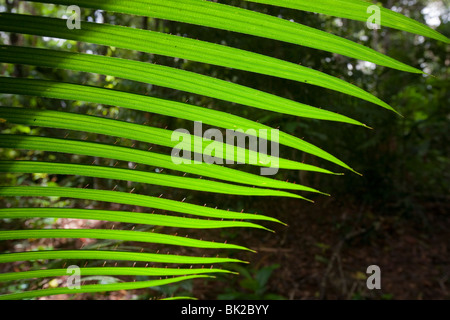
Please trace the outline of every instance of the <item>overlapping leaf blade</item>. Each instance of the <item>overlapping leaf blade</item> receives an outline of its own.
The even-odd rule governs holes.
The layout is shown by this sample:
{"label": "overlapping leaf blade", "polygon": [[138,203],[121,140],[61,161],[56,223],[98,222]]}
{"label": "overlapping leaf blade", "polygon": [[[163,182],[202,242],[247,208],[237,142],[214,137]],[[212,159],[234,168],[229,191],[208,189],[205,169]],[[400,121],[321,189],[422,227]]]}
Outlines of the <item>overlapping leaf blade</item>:
{"label": "overlapping leaf blade", "polygon": [[177,236],[163,234],[152,232],[148,232],[121,230],[97,229],[44,229],[40,230],[14,230],[2,231],[0,234],[0,240],[38,239],[49,238],[47,239],[70,238],[74,239],[79,238],[104,239],[110,240],[129,241],[155,243],[161,244],[182,246],[199,248],[228,249],[251,250],[244,247],[226,243],[222,243],[200,240]]}
{"label": "overlapping leaf blade", "polygon": [[[375,3],[363,0],[313,0],[315,1],[307,0],[244,0],[246,1],[272,5],[317,13],[366,22],[374,12],[367,9]],[[405,16],[399,13],[380,6],[380,2],[377,3],[380,10],[380,25],[435,39],[443,42],[450,43],[449,39],[435,30],[415,20]]]}
{"label": "overlapping leaf blade", "polygon": [[77,5],[84,7],[157,18],[176,21],[222,29],[291,43],[340,54],[357,59],[369,61],[376,64],[414,73],[423,73],[421,71],[364,46],[343,38],[303,25],[260,13],[218,3],[200,0],[173,0],[169,1],[151,0],[124,0],[120,1],[86,0],[50,0],[41,2],[69,5]]}
{"label": "overlapping leaf blade", "polygon": [[143,82],[189,92],[266,110],[276,112],[308,118],[341,122],[357,125],[364,126],[361,122],[333,112],[306,105],[261,91],[222,80],[170,67],[148,63],[105,56],[41,49],[10,46],[0,46],[0,62],[23,64],[88,72],[114,76],[136,81]]}
{"label": "overlapping leaf blade", "polygon": [[66,139],[59,139],[35,136],[9,135],[4,134],[0,136],[0,147],[22,149],[37,150],[53,152],[61,152],[100,157],[139,163],[172,170],[195,174],[227,181],[262,187],[296,190],[315,192],[320,192],[312,188],[249,173],[218,165],[202,163],[192,164],[177,164],[173,163],[171,156],[157,153],[112,145],[90,142]]}
{"label": "overlapping leaf blade", "polygon": [[22,261],[47,260],[53,259],[76,260],[91,260],[124,261],[143,262],[164,263],[190,265],[194,264],[203,265],[223,263],[244,263],[246,262],[238,259],[218,257],[208,257],[186,256],[169,254],[141,253],[109,250],[86,250],[63,250],[41,251],[32,251],[13,253],[0,254],[0,263],[4,263]]}
{"label": "overlapping leaf blade", "polygon": [[4,295],[0,295],[0,300],[10,300],[27,299],[39,297],[63,294],[92,293],[114,291],[125,290],[140,289],[165,285],[182,281],[198,278],[208,278],[208,276],[202,275],[196,275],[194,276],[188,276],[171,278],[167,279],[120,283],[106,284],[84,285],[79,288],[69,288],[65,287],[39,290],[34,290]]}
{"label": "overlapping leaf blade", "polygon": [[0,186],[0,196],[6,197],[17,196],[33,196],[37,197],[41,196],[48,197],[67,197],[71,198],[126,204],[151,208],[171,211],[180,213],[219,219],[261,220],[281,223],[280,221],[272,217],[256,214],[244,213],[212,208],[158,197],[154,197],[138,194],[114,191],[61,187],[39,187],[35,186],[31,187],[25,186]]}
{"label": "overlapping leaf blade", "polygon": [[0,219],[18,219],[41,218],[65,218],[108,221],[127,223],[149,225],[163,226],[190,229],[204,229],[227,228],[256,228],[268,230],[267,228],[254,223],[242,221],[220,220],[209,220],[158,214],[142,213],[123,211],[84,209],[64,208],[6,208],[0,210]]}
{"label": "overlapping leaf blade", "polygon": [[215,156],[222,163],[226,160],[232,163],[243,163],[251,165],[264,166],[271,166],[271,163],[276,163],[280,169],[288,169],[323,172],[328,173],[328,171],[309,165],[281,158],[275,157],[269,162],[261,160],[266,156],[255,151],[231,145],[224,142],[201,138],[185,133],[177,132],[177,139],[174,138],[174,131],[117,120],[87,115],[83,115],[66,112],[25,108],[0,107],[0,117],[10,123],[80,131],[106,135],[150,143],[172,148],[177,148],[210,156],[205,149],[212,143],[214,144]]}
{"label": "overlapping leaf blade", "polygon": [[374,103],[388,109],[393,110],[390,106],[371,94],[343,80],[303,66],[258,54],[225,46],[173,35],[127,27],[96,23],[82,22],[79,29],[66,29],[66,20],[25,15],[11,14],[0,14],[0,30],[20,32],[22,33],[80,41],[164,55],[248,71],[284,78],[322,87],[351,95]]}
{"label": "overlapping leaf blade", "polygon": [[299,198],[296,194],[278,190],[249,187],[196,178],[178,176],[160,173],[156,173],[132,169],[126,169],[93,165],[85,165],[49,162],[29,161],[0,161],[0,172],[23,173],[42,173],[68,175],[76,175],[106,179],[110,179],[128,181],[192,190],[228,194],[255,196],[279,196]]}
{"label": "overlapping leaf blade", "polygon": [[[204,269],[199,268],[187,269],[189,268],[177,269],[173,268],[137,267],[82,267],[80,270],[80,274],[87,276],[93,276],[97,275],[102,276],[117,276],[124,275],[147,276],[180,276],[200,274],[223,273],[234,273],[228,270],[213,268]],[[55,277],[68,275],[67,269],[48,269],[42,270],[20,272],[6,273],[0,274],[0,282],[25,279]]]}
{"label": "overlapping leaf blade", "polygon": [[[155,113],[203,123],[226,129],[241,129],[252,135],[252,131],[248,129],[253,129],[256,136],[260,137],[259,130],[272,130],[272,128],[263,124],[227,113],[219,111],[167,100],[108,89],[67,83],[32,79],[10,78],[0,77],[0,92],[6,93],[26,95],[32,95],[50,98],[72,100],[74,99],[107,105],[112,105],[137,110]],[[311,154],[329,161],[352,171],[355,171],[346,164],[332,155],[317,147],[303,140],[281,131],[279,133],[279,143]]]}

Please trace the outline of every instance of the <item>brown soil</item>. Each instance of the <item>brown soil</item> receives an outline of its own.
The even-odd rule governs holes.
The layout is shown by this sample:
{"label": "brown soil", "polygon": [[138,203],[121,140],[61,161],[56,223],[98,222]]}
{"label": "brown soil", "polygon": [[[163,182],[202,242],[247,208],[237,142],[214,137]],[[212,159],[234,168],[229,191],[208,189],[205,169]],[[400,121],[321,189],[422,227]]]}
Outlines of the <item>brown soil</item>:
{"label": "brown soil", "polygon": [[[345,205],[330,201],[320,206],[303,202],[299,208],[297,200],[272,203],[268,212],[287,223],[290,227],[276,226],[276,234],[261,235],[256,237],[242,235],[238,242],[257,250],[258,254],[251,254],[244,256],[255,266],[260,267],[276,263],[280,265],[269,281],[267,291],[281,295],[287,299],[393,299],[397,300],[412,299],[450,299],[450,293],[450,221],[449,208],[442,205],[437,206],[432,204],[424,205],[425,213],[417,217],[371,212],[370,208]],[[366,285],[367,277],[366,270],[369,265],[378,265],[381,269],[381,290],[369,290]],[[211,284],[205,288],[199,288],[197,293],[199,298],[214,298],[214,294],[224,289]]]}

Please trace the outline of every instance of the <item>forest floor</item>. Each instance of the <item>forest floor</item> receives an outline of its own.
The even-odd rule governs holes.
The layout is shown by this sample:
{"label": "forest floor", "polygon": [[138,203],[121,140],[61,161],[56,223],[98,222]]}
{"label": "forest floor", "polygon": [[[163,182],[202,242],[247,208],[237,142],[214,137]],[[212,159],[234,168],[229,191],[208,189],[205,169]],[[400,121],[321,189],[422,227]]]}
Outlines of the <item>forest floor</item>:
{"label": "forest floor", "polygon": [[[335,300],[362,299],[416,300],[421,299],[450,299],[450,209],[447,203],[423,203],[419,211],[409,214],[377,212],[368,206],[340,203],[330,198],[316,204],[295,200],[265,200],[263,211],[289,225],[274,224],[265,226],[275,229],[275,233],[257,229],[235,230],[220,234],[212,229],[209,235],[204,234],[205,230],[192,231],[188,237],[197,238],[228,239],[230,243],[240,244],[257,251],[257,253],[245,252],[232,253],[234,257],[251,262],[242,269],[249,274],[220,276],[213,280],[195,280],[189,289],[179,287],[176,296],[185,292],[199,299],[218,299],[226,297],[233,299],[272,299],[277,297],[290,300],[315,299]],[[46,299],[141,299],[150,294],[148,290],[114,292],[106,294],[79,294],[74,297],[63,295],[41,298]],[[369,275],[365,272],[370,265],[379,266],[381,271],[381,289],[368,290],[366,282]],[[73,243],[60,243],[63,247],[68,245],[72,247]],[[168,295],[160,291],[155,297]],[[274,267],[273,272],[260,272]],[[66,225],[65,227],[81,227],[77,225]],[[188,255],[192,252],[176,252]],[[255,287],[255,282],[263,284]],[[12,272],[5,269],[0,272]],[[249,282],[248,276],[254,280]]]}
{"label": "forest floor", "polygon": [[[430,203],[422,206],[422,213],[415,216],[406,216],[378,214],[363,206],[351,206],[330,201],[320,205],[304,203],[298,208],[298,200],[269,203],[271,215],[287,223],[289,227],[277,226],[276,233],[258,237],[242,235],[234,242],[243,243],[259,253],[245,256],[251,264],[260,268],[276,263],[280,266],[273,272],[265,290],[288,299],[387,299],[401,300],[433,299],[450,299],[450,208]],[[368,290],[366,282],[369,276],[366,272],[369,265],[378,265],[381,270],[381,289]],[[225,290],[216,284],[199,289],[196,293],[197,298],[214,298],[214,294]],[[243,287],[240,291],[249,291]]]}

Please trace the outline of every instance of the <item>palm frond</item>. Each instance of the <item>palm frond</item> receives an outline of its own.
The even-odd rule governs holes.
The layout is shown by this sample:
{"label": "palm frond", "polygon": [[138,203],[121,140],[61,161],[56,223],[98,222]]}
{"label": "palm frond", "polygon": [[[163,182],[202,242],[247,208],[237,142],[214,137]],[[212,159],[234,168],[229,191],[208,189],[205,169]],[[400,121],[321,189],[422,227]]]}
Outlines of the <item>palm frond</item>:
{"label": "palm frond", "polygon": [[[145,185],[230,195],[287,197],[304,200],[309,199],[293,192],[324,193],[311,187],[267,177],[230,167],[210,163],[175,164],[170,155],[121,145],[117,139],[130,140],[173,149],[179,144],[171,139],[174,131],[118,119],[26,106],[7,105],[0,107],[0,122],[60,130],[85,132],[116,138],[116,142],[87,141],[51,136],[0,134],[0,148],[86,156],[139,164],[147,169],[126,169],[86,163],[69,163],[19,159],[0,161],[0,173],[45,173],[127,181]],[[212,264],[247,263],[241,259],[227,257],[226,253],[232,251],[245,252],[254,250],[241,245],[190,238],[158,232],[102,229],[32,229],[0,231],[0,241],[38,239],[101,239],[121,243],[126,242],[147,243],[215,251],[217,256],[194,256],[143,252],[92,249],[11,252],[0,254],[0,263],[89,260],[123,262],[125,267],[80,267],[83,276],[126,276],[171,277],[167,279],[107,284],[88,284],[75,289],[66,287],[34,290],[2,295],[0,299],[28,299],[58,294],[88,293],[149,288],[199,278],[211,278],[214,273],[232,274],[231,271],[214,268]],[[395,112],[394,108],[370,93],[349,82],[307,67],[249,51],[165,33],[103,23],[81,22],[81,29],[68,29],[63,19],[14,13],[0,13],[0,31],[71,40],[92,45],[107,46],[199,62],[294,81],[301,85],[314,85],[358,98]],[[225,80],[168,66],[108,56],[9,44],[0,46],[0,62],[10,64],[56,69],[61,72],[72,71],[111,76],[134,82],[155,85],[228,102],[237,111],[253,108],[282,115],[367,127],[363,122],[318,106],[313,106]],[[71,5],[117,13],[162,19],[229,31],[317,49],[403,71],[422,74],[420,70],[370,48],[344,38],[294,22],[250,10],[203,0],[51,0],[29,2]],[[151,226],[198,230],[230,228],[248,228],[272,231],[261,223],[284,223],[266,214],[255,214],[215,208],[144,194],[129,192],[69,187],[18,185],[0,187],[0,197],[47,197],[142,207],[144,212],[139,212],[72,207],[20,207],[0,209],[0,219],[65,218],[139,224],[147,228]],[[131,92],[82,83],[45,80],[36,76],[32,79],[16,77],[0,77],[0,93],[92,103],[157,114],[173,118],[200,122],[222,129],[254,129],[250,136],[262,137],[257,130],[273,130],[268,125],[226,112]],[[318,13],[361,21],[367,21],[367,8],[371,3],[358,0],[326,0],[248,0],[252,2]],[[449,39],[423,24],[382,7],[382,25],[449,43]],[[314,156],[351,171],[357,172],[346,163],[324,150],[293,135],[280,131],[278,141],[270,135],[267,140]],[[0,282],[4,282],[67,276],[66,269],[60,266],[56,268],[31,270],[25,268],[17,272],[0,274]],[[331,170],[281,157],[276,157],[279,168],[329,174],[338,174]],[[223,152],[219,159],[235,161],[238,151],[243,151],[246,160],[264,155],[259,151],[235,147],[228,149],[226,144],[219,142],[218,147]],[[200,141],[199,153],[204,155],[211,140],[186,134],[188,148]],[[130,267],[125,264],[135,262],[162,264],[167,267]],[[272,165],[258,160],[254,166],[265,167]],[[148,172],[155,168],[167,169],[165,173]],[[157,209],[170,214],[149,213]],[[193,265],[209,266],[192,269]]]}

